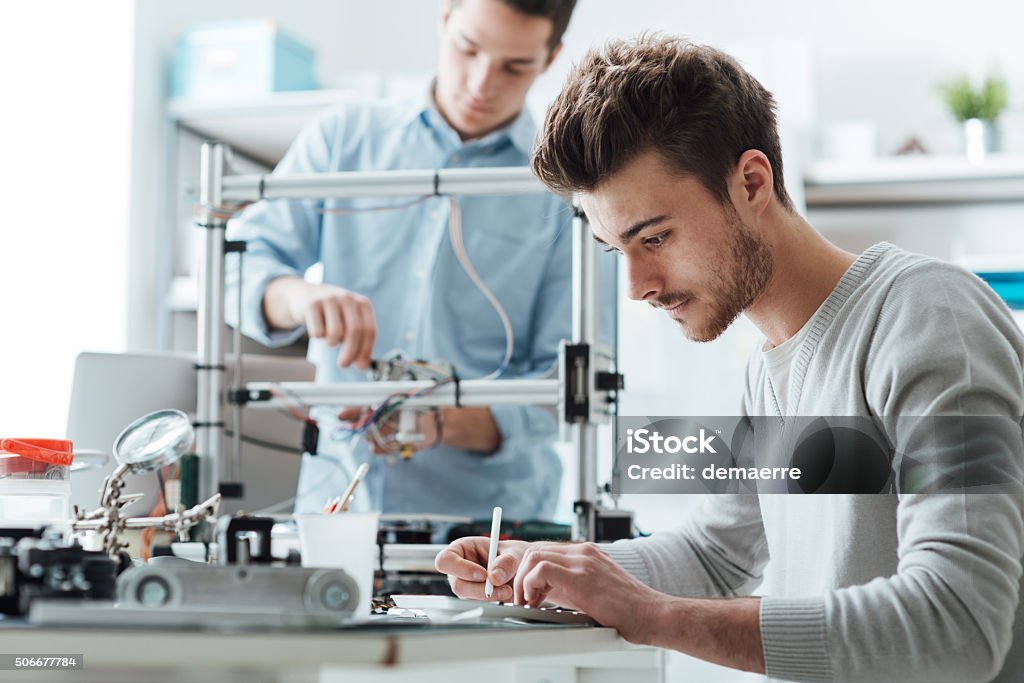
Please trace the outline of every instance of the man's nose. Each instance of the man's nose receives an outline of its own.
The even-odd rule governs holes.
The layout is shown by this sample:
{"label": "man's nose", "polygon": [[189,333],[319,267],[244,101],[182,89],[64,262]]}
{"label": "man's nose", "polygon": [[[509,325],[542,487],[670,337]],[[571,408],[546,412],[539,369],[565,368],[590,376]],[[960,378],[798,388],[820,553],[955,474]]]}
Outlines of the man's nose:
{"label": "man's nose", "polygon": [[471,95],[478,99],[488,99],[492,96],[495,85],[497,72],[496,65],[493,61],[484,56],[478,56],[472,63],[468,82]]}
{"label": "man's nose", "polygon": [[627,272],[628,294],[630,299],[641,301],[647,301],[658,296],[662,288],[658,274],[649,266],[627,256],[625,260]]}

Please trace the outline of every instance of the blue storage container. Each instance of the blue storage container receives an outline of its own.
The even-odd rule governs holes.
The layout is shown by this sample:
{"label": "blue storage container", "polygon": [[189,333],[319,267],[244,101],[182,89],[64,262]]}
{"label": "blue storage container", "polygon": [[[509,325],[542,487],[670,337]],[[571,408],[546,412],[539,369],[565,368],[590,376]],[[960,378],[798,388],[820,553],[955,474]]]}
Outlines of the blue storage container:
{"label": "blue storage container", "polygon": [[316,88],[313,50],[280,30],[275,21],[268,19],[206,23],[189,29],[178,39],[173,62],[171,84],[171,96],[199,99],[215,99],[257,95],[280,91],[312,90]]}
{"label": "blue storage container", "polygon": [[986,271],[975,273],[981,278],[1003,299],[1011,309],[1024,309],[1024,272],[1008,271]]}

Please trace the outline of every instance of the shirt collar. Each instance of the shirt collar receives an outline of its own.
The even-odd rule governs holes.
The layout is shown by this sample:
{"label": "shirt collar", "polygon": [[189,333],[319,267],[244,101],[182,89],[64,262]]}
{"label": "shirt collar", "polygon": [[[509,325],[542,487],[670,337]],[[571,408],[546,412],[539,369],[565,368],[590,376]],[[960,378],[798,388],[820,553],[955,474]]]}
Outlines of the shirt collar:
{"label": "shirt collar", "polygon": [[532,152],[536,130],[532,117],[526,107],[508,124],[482,137],[464,143],[456,130],[452,128],[438,110],[433,95],[435,79],[432,79],[425,90],[423,98],[415,113],[423,120],[425,124],[439,133],[457,147],[470,145],[479,146],[495,145],[508,140],[525,156],[529,156]]}

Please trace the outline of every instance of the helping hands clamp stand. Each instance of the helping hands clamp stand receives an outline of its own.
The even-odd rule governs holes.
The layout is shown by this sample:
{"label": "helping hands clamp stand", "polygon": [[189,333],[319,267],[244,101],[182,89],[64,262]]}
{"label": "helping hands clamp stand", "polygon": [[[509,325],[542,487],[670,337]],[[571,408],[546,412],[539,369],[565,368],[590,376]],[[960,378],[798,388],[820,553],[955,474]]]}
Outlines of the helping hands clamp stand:
{"label": "helping hands clamp stand", "polygon": [[100,498],[100,507],[88,512],[75,508],[74,516],[69,525],[72,531],[96,531],[102,536],[103,552],[116,559],[127,544],[119,539],[126,529],[154,528],[175,533],[181,541],[187,540],[187,532],[200,523],[216,517],[221,497],[219,493],[188,509],[179,504],[174,512],[160,517],[128,517],[123,510],[144,494],[123,494],[126,475],[150,472],[174,463],[191,448],[194,438],[191,422],[185,414],[178,411],[164,410],[149,414],[137,420],[126,428],[115,441],[114,454],[119,464],[115,471],[105,479]]}

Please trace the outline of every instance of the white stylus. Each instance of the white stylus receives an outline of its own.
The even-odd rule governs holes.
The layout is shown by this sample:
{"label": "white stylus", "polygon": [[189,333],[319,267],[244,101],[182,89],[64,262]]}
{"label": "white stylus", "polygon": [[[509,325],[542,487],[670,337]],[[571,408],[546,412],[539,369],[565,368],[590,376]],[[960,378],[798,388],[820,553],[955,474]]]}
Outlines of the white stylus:
{"label": "white stylus", "polygon": [[495,506],[493,512],[490,538],[487,565],[487,576],[485,584],[485,597],[489,599],[493,593],[493,586],[490,577],[490,567],[494,562],[498,554],[498,548],[502,510],[501,506]]}

